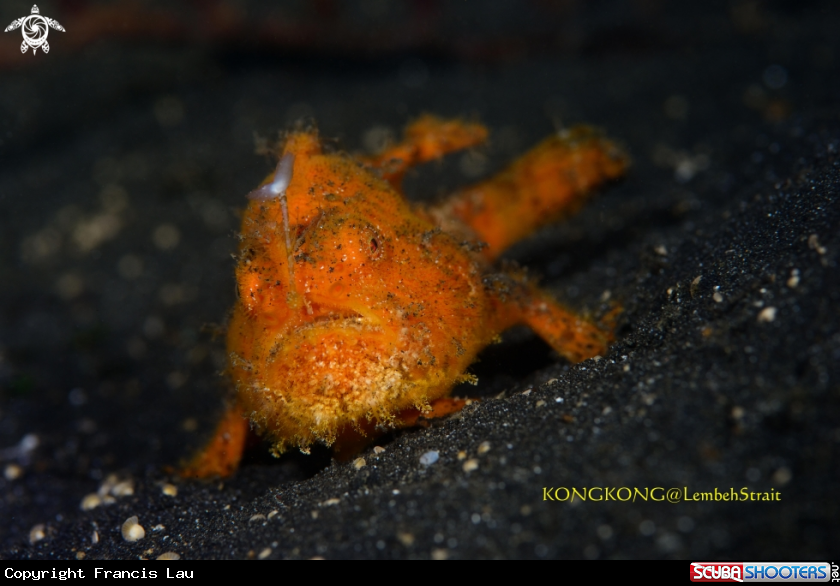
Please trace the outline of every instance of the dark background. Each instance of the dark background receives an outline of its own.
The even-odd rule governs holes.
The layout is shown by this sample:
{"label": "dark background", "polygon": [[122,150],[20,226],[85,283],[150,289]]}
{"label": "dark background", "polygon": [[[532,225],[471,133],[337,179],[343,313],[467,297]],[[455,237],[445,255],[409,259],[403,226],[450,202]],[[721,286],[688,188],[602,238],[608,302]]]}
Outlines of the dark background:
{"label": "dark background", "polygon": [[[67,32],[49,32],[50,54],[20,53],[21,31],[0,34],[0,510],[0,558],[153,558],[167,551],[188,558],[432,557],[824,559],[837,554],[840,475],[840,281],[839,274],[840,13],[836,2],[612,0],[406,1],[223,1],[104,3],[68,0],[39,3],[41,14],[59,20]],[[208,437],[228,395],[222,329],[234,296],[231,255],[243,197],[274,166],[264,147],[298,119],[315,120],[324,136],[348,151],[371,150],[423,112],[480,119],[492,129],[490,145],[422,168],[407,178],[411,198],[430,198],[491,173],[558,127],[586,121],[623,143],[635,161],[625,181],[609,187],[572,221],[541,232],[506,255],[531,268],[562,301],[581,311],[603,312],[606,300],[624,305],[617,342],[605,358],[570,367],[524,328],[511,331],[474,366],[480,386],[459,391],[485,398],[455,418],[382,438],[383,453],[364,452],[365,467],[332,462],[327,449],[272,460],[257,448],[233,479],[223,482],[181,481],[165,472]],[[543,502],[543,488],[560,486],[780,492],[779,502]],[[7,1],[0,10],[0,26],[30,13],[30,2]],[[119,528],[132,515],[145,528],[145,539],[127,543]],[[434,449],[441,459],[425,467],[419,457]]]}

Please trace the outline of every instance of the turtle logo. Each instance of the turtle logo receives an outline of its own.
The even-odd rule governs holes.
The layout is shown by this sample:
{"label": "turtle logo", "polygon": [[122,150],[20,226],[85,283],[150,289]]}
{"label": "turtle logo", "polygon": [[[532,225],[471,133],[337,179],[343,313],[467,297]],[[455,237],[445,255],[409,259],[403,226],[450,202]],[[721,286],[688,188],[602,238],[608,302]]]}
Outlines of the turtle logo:
{"label": "turtle logo", "polygon": [[57,21],[41,15],[37,5],[33,5],[30,15],[13,21],[5,30],[6,33],[22,27],[23,42],[21,46],[21,52],[25,53],[30,46],[33,50],[33,56],[39,47],[44,53],[48,53],[50,48],[47,39],[49,27],[62,32],[66,31]]}

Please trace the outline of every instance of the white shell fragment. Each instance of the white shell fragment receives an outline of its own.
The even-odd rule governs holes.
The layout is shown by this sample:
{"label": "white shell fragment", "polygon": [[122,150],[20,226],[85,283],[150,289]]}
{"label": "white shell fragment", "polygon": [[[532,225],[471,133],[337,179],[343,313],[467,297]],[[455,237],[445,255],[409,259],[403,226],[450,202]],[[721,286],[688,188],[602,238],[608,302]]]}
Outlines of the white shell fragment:
{"label": "white shell fragment", "polygon": [[157,556],[156,560],[180,560],[180,555],[175,552],[166,552]]}
{"label": "white shell fragment", "polygon": [[132,496],[134,493],[133,481],[127,480],[116,483],[111,489],[111,494],[116,497]]}
{"label": "white shell fragment", "polygon": [[767,307],[759,313],[757,318],[758,322],[767,323],[773,322],[776,318],[777,312],[777,307]]}
{"label": "white shell fragment", "polygon": [[139,524],[137,516],[132,516],[123,523],[121,528],[121,532],[123,539],[129,542],[134,542],[143,539],[145,536],[145,529]]}
{"label": "white shell fragment", "polygon": [[46,536],[45,524],[37,524],[31,528],[29,535],[30,544],[33,544],[44,539]]}
{"label": "white shell fragment", "polygon": [[476,459],[470,459],[465,462],[462,467],[463,471],[468,473],[477,470],[479,466],[479,461]]}
{"label": "white shell fragment", "polygon": [[102,504],[102,501],[99,495],[95,493],[90,493],[83,498],[80,505],[81,510],[87,511],[94,509]]}

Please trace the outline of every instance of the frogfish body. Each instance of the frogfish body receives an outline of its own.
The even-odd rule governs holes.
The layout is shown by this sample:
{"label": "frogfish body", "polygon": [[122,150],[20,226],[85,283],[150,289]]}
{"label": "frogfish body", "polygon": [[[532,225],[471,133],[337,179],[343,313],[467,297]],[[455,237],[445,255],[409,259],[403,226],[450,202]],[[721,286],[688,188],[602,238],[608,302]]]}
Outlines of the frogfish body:
{"label": "frogfish body", "polygon": [[238,293],[228,331],[229,372],[238,396],[208,447],[183,470],[193,476],[227,475],[237,468],[249,419],[254,429],[273,443],[275,454],[294,446],[306,451],[315,441],[331,445],[353,431],[406,424],[406,414],[433,412],[465,374],[479,352],[512,325],[527,324],[565,357],[576,362],[605,352],[611,333],[565,310],[519,271],[503,271],[492,263],[504,249],[541,227],[576,210],[597,185],[624,174],[629,160],[616,145],[583,126],[551,136],[493,178],[463,189],[433,206],[411,205],[400,192],[401,177],[409,167],[482,142],[488,133],[481,125],[424,116],[408,127],[404,140],[374,157],[356,158],[343,153],[325,153],[315,131],[294,131],[286,137],[277,169],[252,196],[243,216],[236,277]]}

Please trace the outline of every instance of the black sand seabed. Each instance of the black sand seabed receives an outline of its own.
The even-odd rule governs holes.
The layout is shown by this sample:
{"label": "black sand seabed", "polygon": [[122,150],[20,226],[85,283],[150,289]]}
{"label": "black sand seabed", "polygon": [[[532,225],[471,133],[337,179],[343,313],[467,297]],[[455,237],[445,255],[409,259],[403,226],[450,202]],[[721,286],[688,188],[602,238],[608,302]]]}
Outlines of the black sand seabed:
{"label": "black sand seabed", "polygon": [[[577,49],[524,53],[484,63],[422,53],[366,56],[231,53],[207,47],[106,43],[63,55],[61,39],[30,68],[0,72],[0,521],[0,558],[134,559],[174,552],[185,558],[760,558],[825,559],[837,554],[840,482],[840,75],[839,13],[834,3],[735,2],[654,10],[616,23],[583,8]],[[273,460],[257,450],[230,481],[182,481],[165,473],[208,435],[226,397],[223,342],[211,335],[233,302],[233,237],[244,196],[273,165],[254,153],[254,132],[269,138],[301,115],[316,118],[323,133],[353,151],[376,137],[374,126],[398,131],[407,119],[426,111],[446,115],[477,115],[497,136],[489,148],[424,168],[408,179],[412,197],[431,197],[483,170],[487,174],[552,130],[554,120],[595,123],[624,144],[635,160],[627,179],[608,188],[574,219],[517,246],[508,257],[534,269],[563,302],[596,314],[616,300],[625,307],[616,343],[604,358],[569,367],[526,330],[513,330],[474,367],[482,382],[472,393],[485,397],[457,417],[383,438],[384,452],[364,451],[365,466],[332,462],[325,450]],[[680,503],[648,499],[556,502],[543,499],[546,487],[588,488],[677,489]],[[685,494],[731,490],[779,495],[771,502],[685,501]],[[145,529],[144,540],[124,541],[119,528],[132,515]],[[757,5],[756,29],[739,29],[742,5]],[[116,502],[81,511],[82,498],[103,488],[99,497]],[[26,437],[38,439],[34,450],[13,449]],[[419,461],[430,450],[440,455],[431,466]]]}

